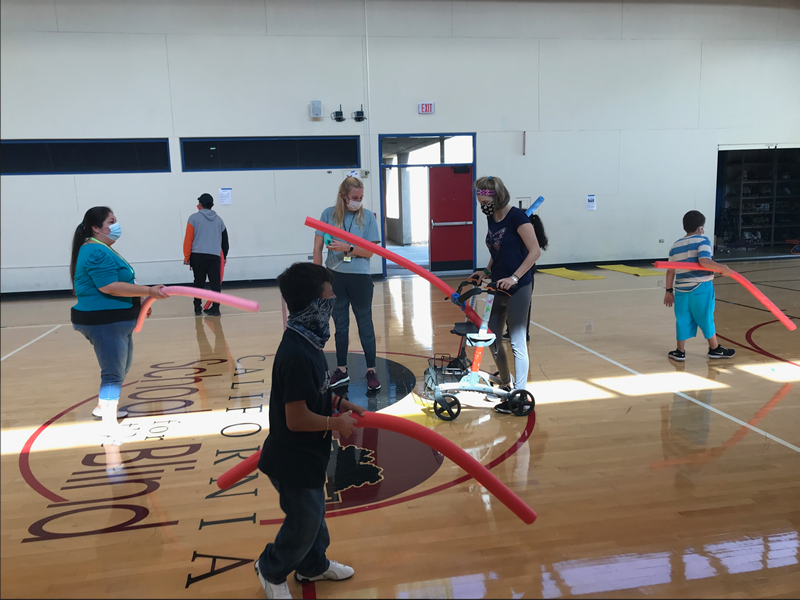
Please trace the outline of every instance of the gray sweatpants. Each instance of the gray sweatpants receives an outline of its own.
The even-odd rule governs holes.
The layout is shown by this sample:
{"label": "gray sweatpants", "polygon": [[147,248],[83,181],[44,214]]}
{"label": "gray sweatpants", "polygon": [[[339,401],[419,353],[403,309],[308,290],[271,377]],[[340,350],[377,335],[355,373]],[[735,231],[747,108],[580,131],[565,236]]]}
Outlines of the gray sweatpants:
{"label": "gray sweatpants", "polygon": [[[489,322],[489,328],[497,336],[495,342],[491,347],[499,375],[503,382],[511,384],[512,388],[526,388],[529,365],[527,342],[527,324],[531,302],[532,284],[528,285],[518,289],[513,295],[509,297],[501,293],[496,294]],[[506,353],[502,338],[503,332],[508,324],[509,337],[514,358],[515,374],[513,382],[510,375]]]}

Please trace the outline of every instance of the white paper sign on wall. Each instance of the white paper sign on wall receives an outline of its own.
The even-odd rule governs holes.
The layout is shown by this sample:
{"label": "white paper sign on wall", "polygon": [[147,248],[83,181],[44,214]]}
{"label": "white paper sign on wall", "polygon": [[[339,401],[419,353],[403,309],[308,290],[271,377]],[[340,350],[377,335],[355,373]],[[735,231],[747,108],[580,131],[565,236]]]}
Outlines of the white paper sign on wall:
{"label": "white paper sign on wall", "polygon": [[232,188],[220,188],[219,193],[219,201],[220,205],[228,205],[232,204]]}
{"label": "white paper sign on wall", "polygon": [[587,195],[586,200],[586,209],[587,211],[596,210],[596,197],[593,193],[592,195]]}
{"label": "white paper sign on wall", "polygon": [[427,115],[428,114],[434,114],[435,110],[435,103],[431,102],[419,102],[418,105],[418,113]]}

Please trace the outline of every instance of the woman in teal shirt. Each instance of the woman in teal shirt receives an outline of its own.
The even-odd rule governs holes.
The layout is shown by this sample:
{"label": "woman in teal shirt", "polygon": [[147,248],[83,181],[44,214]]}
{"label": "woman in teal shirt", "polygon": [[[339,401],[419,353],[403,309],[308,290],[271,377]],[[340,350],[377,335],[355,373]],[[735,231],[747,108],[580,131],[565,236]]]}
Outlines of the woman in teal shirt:
{"label": "woman in teal shirt", "polygon": [[119,417],[127,416],[127,411],[117,409],[123,383],[132,363],[133,345],[132,335],[141,305],[140,295],[158,298],[168,297],[161,289],[164,285],[146,286],[136,284],[134,270],[127,261],[110,248],[121,235],[121,228],[113,212],[107,207],[93,207],[87,211],[81,224],[76,228],[73,239],[70,267],[70,274],[78,301],[71,309],[71,320],[74,329],[84,335],[93,346],[101,371],[101,383],[98,396],[98,404],[92,413],[95,418],[101,418],[108,433],[113,434]]}

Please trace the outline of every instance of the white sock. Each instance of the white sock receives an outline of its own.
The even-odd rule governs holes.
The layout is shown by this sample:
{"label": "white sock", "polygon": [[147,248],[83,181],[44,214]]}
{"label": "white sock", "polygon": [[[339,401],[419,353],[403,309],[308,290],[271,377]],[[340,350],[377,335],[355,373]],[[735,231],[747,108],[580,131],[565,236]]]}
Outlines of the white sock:
{"label": "white sock", "polygon": [[114,430],[118,427],[117,412],[118,400],[100,400],[103,428],[110,431]]}

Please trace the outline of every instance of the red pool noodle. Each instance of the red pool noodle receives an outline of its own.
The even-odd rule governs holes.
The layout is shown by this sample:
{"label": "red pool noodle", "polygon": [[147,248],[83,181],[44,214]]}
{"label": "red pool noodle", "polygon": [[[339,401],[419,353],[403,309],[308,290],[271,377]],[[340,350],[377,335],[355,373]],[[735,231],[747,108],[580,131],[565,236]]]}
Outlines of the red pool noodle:
{"label": "red pool noodle", "polygon": [[[183,286],[165,286],[162,290],[165,294],[170,295],[185,296],[206,299],[250,312],[258,312],[260,305],[254,301],[227,294],[223,294],[215,291]],[[142,303],[136,326],[133,332],[138,332],[142,329],[146,316],[148,310],[156,298],[148,297]]]}
{"label": "red pool noodle", "polygon": [[[323,231],[363,249],[370,251],[395,263],[426,279],[450,298],[455,294],[455,290],[433,274],[407,259],[394,253],[380,245],[369,242],[365,239],[307,216],[305,222],[306,226]],[[462,307],[469,318],[480,328],[482,319],[466,302]]]}
{"label": "red pool noodle", "polygon": [[[353,417],[357,422],[357,427],[366,427],[391,431],[410,437],[440,452],[470,474],[499,500],[527,524],[532,524],[537,518],[536,514],[528,505],[479,462],[455,444],[439,434],[413,421],[396,416],[366,411],[363,417],[353,413]],[[216,483],[220,489],[227,489],[257,468],[260,451],[249,457],[219,477]]]}
{"label": "red pool noodle", "polygon": [[[792,321],[753,284],[739,273],[732,271],[730,276],[741,284],[779,320],[788,330],[796,330],[796,324]],[[682,270],[698,270],[718,272],[714,269],[702,266],[698,263],[675,262],[663,261],[656,261],[654,264],[655,268]]]}
{"label": "red pool noodle", "polygon": [[222,490],[227,490],[237,482],[245,477],[257,469],[258,463],[262,452],[259,450],[221,475],[217,480],[218,487]]}

